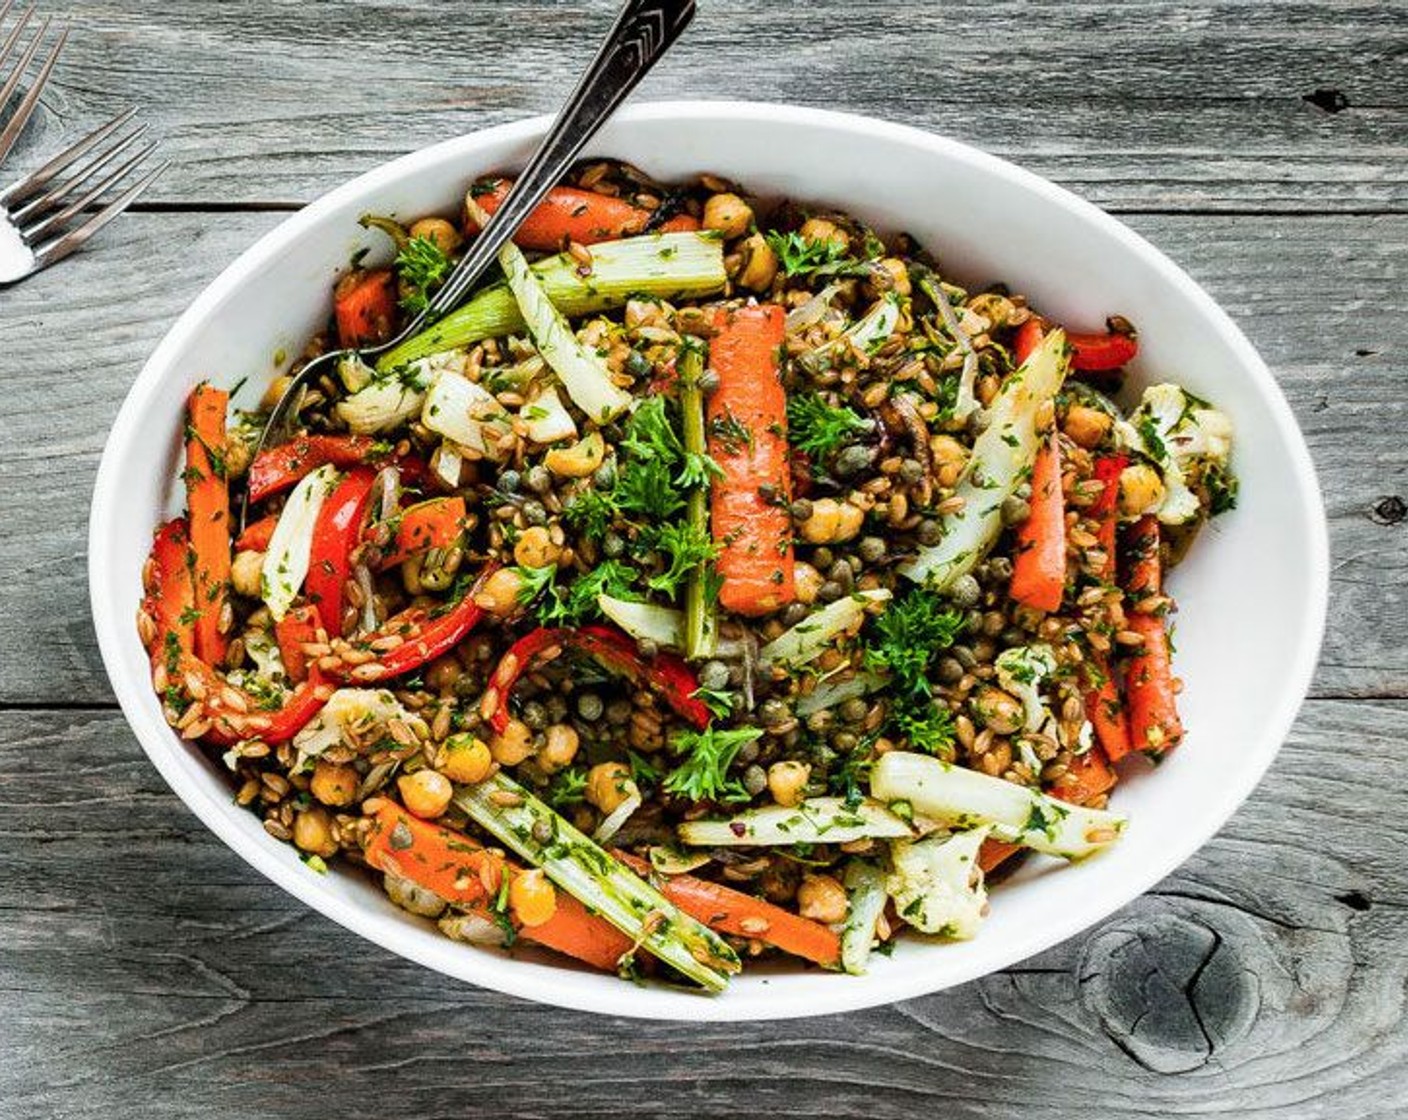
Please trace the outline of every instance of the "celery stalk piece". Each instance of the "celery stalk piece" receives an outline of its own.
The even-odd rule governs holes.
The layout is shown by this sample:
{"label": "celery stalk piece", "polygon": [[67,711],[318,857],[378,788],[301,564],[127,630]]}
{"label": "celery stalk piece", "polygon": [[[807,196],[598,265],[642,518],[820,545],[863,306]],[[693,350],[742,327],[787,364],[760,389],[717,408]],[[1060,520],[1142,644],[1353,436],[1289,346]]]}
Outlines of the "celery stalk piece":
{"label": "celery stalk piece", "polygon": [[842,633],[858,625],[863,620],[866,607],[872,603],[891,599],[891,592],[884,588],[859,591],[833,602],[814,612],[767,644],[758,652],[762,663],[797,667],[808,663],[830,648]]}
{"label": "celery stalk piece", "polygon": [[1065,334],[1060,329],[1052,331],[1021,367],[1009,377],[991,406],[989,426],[978,436],[968,465],[955,493],[965,501],[960,511],[944,518],[942,539],[935,545],[921,548],[916,557],[899,567],[900,574],[942,592],[975,565],[998,538],[1002,527],[1000,511],[1003,503],[1029,475],[1041,438],[1035,422],[1042,406],[1060,390],[1067,367]]}
{"label": "celery stalk piece", "polygon": [[1124,815],[1063,802],[1026,787],[912,752],[892,751],[881,756],[871,769],[870,796],[885,804],[906,803],[913,813],[956,829],[968,829],[989,824],[993,838],[1069,859],[1080,859],[1115,843],[1129,823]]}
{"label": "celery stalk piece", "polygon": [[454,800],[473,820],[525,860],[544,870],[550,880],[661,960],[710,991],[723,991],[730,975],[742,967],[734,950],[710,929],[682,912],[655,888],[609,854],[513,779],[499,772],[480,784],[457,787]]}
{"label": "celery stalk piece", "polygon": [[[677,365],[683,433],[683,446],[687,455],[707,457],[704,396],[700,383],[703,372],[703,354],[701,345],[693,344],[685,347],[680,354]],[[693,660],[713,656],[716,646],[716,616],[707,592],[709,561],[695,565],[686,582],[683,642],[685,656]],[[687,496],[686,515],[690,526],[706,536],[709,529],[709,478],[706,470],[703,477],[692,486]]]}
{"label": "celery stalk piece", "polygon": [[[726,283],[722,240],[708,234],[681,232],[637,236],[592,246],[592,271],[586,276],[579,274],[579,262],[566,253],[543,259],[530,266],[555,307],[567,318],[623,307],[630,297],[641,294],[672,300],[700,298],[722,292]],[[501,282],[479,290],[468,302],[378,359],[376,368],[383,373],[420,358],[487,339],[525,331],[527,325],[508,286]]]}
{"label": "celery stalk piece", "polygon": [[911,825],[878,800],[864,800],[853,806],[840,797],[816,797],[807,799],[795,806],[770,805],[744,811],[730,818],[684,821],[677,828],[679,839],[687,845],[712,847],[841,843],[862,839],[909,839],[917,835]]}

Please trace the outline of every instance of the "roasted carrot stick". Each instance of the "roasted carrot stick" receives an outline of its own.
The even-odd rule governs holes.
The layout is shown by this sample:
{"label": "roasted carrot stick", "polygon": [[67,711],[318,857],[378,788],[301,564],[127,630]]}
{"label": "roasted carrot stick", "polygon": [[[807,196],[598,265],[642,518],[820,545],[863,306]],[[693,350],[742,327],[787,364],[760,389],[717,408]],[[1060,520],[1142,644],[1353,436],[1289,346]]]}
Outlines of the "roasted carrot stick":
{"label": "roasted carrot stick", "polygon": [[1086,752],[1073,756],[1065,774],[1055,782],[1050,792],[1055,797],[1076,804],[1086,804],[1095,797],[1108,791],[1116,784],[1117,778],[1101,745],[1097,742]]}
{"label": "roasted carrot stick", "polygon": [[1144,639],[1139,652],[1130,658],[1125,675],[1125,693],[1128,707],[1131,741],[1134,749],[1160,755],[1178,745],[1184,733],[1177,710],[1175,689],[1169,648],[1163,618],[1138,611],[1128,614],[1125,625]]}
{"label": "roasted carrot stick", "polygon": [[1143,598],[1160,594],[1162,585],[1159,524],[1155,515],[1145,515],[1133,524],[1127,533],[1125,550],[1127,567],[1126,589],[1131,597],[1137,601]]}
{"label": "roasted carrot stick", "polygon": [[[514,242],[522,248],[540,251],[561,251],[567,241],[588,245],[642,232],[652,212],[620,198],[569,187],[558,187],[551,190],[513,235]],[[473,189],[474,201],[491,216],[504,201],[512,184],[509,179],[497,179],[475,185]],[[699,229],[699,222],[687,213],[670,218],[656,227],[662,232],[681,232]],[[470,216],[465,217],[466,232],[477,232],[478,226]]]}
{"label": "roasted carrot stick", "polygon": [[785,333],[784,312],[780,306],[768,304],[731,310],[719,308],[714,319],[717,332],[710,345],[710,364],[718,378],[718,387],[707,400],[708,449],[724,475],[713,484],[711,495],[711,535],[721,550],[715,565],[722,582],[718,602],[730,611],[749,616],[764,616],[792,602],[796,596],[791,524],[787,509],[790,496],[790,468],[786,429],[786,395],[778,376],[778,351]]}
{"label": "roasted carrot stick", "polygon": [[383,341],[389,338],[395,326],[397,311],[397,294],[395,274],[387,268],[368,271],[355,270],[342,277],[334,288],[334,308],[340,343],[343,347],[356,347]]}
{"label": "roasted carrot stick", "polygon": [[1088,655],[1085,671],[1088,684],[1083,696],[1086,715],[1093,725],[1098,743],[1110,761],[1118,761],[1132,749],[1126,708],[1121,698],[1118,680],[1111,671],[1108,661],[1104,655],[1092,650]]}
{"label": "roasted carrot stick", "polygon": [[[505,873],[512,875],[520,870],[498,853],[490,851],[465,834],[416,818],[392,801],[383,798],[372,807],[375,822],[364,853],[370,866],[399,875],[455,904],[474,910],[479,916],[493,918],[491,905]],[[630,939],[604,919],[588,911],[581,901],[558,889],[554,915],[542,924],[526,928],[509,916],[516,931],[527,939],[604,970],[615,970],[618,961],[633,948]]]}
{"label": "roasted carrot stick", "polygon": [[381,561],[383,569],[398,564],[415,554],[434,548],[447,548],[458,541],[464,529],[466,517],[466,506],[463,498],[456,496],[430,499],[408,507],[401,515],[391,552]]}
{"label": "roasted carrot stick", "polygon": [[1066,566],[1066,540],[1064,503],[1061,484],[1061,462],[1058,436],[1053,432],[1038,451],[1033,468],[1029,517],[1018,527],[1016,551],[1010,587],[1011,597],[1018,603],[1046,612],[1059,610],[1063,596]]}
{"label": "roasted carrot stick", "polygon": [[[686,874],[656,876],[661,892],[685,913],[719,932],[742,937],[750,937],[826,967],[837,967],[840,957],[840,938],[830,927],[728,887]],[[646,861],[618,850],[616,856],[641,875],[649,874],[650,868]]]}
{"label": "roasted carrot stick", "polygon": [[196,621],[195,654],[208,664],[218,664],[224,659],[229,641],[227,631],[221,628],[222,615],[227,609],[231,564],[231,528],[226,463],[227,448],[226,421],[229,394],[203,382],[193,391],[188,406],[185,478],[191,543],[194,556],[195,604],[199,615]]}
{"label": "roasted carrot stick", "polygon": [[186,520],[179,518],[167,522],[157,530],[144,576],[145,590],[143,609],[155,625],[149,652],[154,658],[165,657],[171,644],[184,653],[193,653],[195,640],[194,590],[189,536]]}

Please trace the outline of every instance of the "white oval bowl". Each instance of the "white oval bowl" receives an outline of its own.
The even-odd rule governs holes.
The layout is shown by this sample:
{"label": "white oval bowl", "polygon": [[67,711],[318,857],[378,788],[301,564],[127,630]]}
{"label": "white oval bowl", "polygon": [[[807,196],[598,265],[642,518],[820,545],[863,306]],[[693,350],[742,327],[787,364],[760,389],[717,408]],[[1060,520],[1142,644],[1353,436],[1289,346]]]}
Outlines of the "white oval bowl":
{"label": "white oval bowl", "polygon": [[1324,517],[1311,460],[1285,399],[1259,356],[1226,314],[1178,267],[1114,218],[1036,175],[951,140],[872,119],[802,108],[732,102],[675,102],[626,108],[593,143],[591,151],[633,161],[665,181],[712,170],[762,195],[837,205],[886,230],[906,230],[939,255],[945,273],[974,286],[1000,280],[1073,329],[1099,329],[1107,313],[1127,315],[1141,330],[1134,385],[1156,378],[1178,381],[1230,413],[1237,428],[1235,463],[1242,480],[1241,507],[1213,524],[1170,580],[1180,604],[1176,634],[1187,740],[1158,770],[1122,782],[1115,801],[1133,822],[1115,849],[1075,867],[1034,861],[992,893],[992,913],[976,940],[949,945],[905,938],[890,958],[876,957],[868,976],[851,977],[780,965],[750,970],[716,998],[589,973],[545,955],[508,956],[451,942],[426,922],[398,910],[362,875],[313,873],[233,801],[226,774],[165,725],[133,623],[153,527],[182,503],[176,484],[183,402],[197,380],[252,381],[242,397],[255,400],[274,370],[278,350],[294,355],[327,317],[329,285],[357,246],[385,250],[355,222],[366,211],[405,215],[456,211],[467,182],[479,173],[521,166],[546,127],[546,117],[489,129],[394,160],[337,189],[276,227],[223,272],[176,322],[140,373],[115,422],[98,472],[90,523],[90,592],[101,651],[117,697],[146,752],[181,799],[239,855],[298,899],[382,947],[457,979],[543,1002],[609,1014],[681,1020],[731,1020],[800,1017],[867,1007],[930,993],[1011,965],[1091,926],[1157,883],[1209,839],[1253,789],[1289,730],[1315,667],[1327,602],[1328,554]]}

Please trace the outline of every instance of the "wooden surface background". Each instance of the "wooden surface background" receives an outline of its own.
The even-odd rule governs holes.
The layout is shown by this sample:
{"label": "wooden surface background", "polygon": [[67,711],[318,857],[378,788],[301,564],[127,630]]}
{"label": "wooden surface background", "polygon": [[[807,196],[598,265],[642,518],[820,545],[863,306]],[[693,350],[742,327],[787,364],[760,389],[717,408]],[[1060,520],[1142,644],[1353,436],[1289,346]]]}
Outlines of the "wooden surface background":
{"label": "wooden surface background", "polygon": [[204,830],[165,787],[114,709],[87,617],[83,546],[92,475],[114,410],[155,342],[199,289],[283,212],[386,158],[457,132],[553,108],[613,5],[520,0],[67,0],[76,34],[11,173],[128,104],[142,104],[175,164],[146,203],[68,265],[0,295],[0,1099],[0,1118],[802,1116],[971,1119],[1212,1116],[1341,1120],[1408,1117],[1408,828],[1408,641],[1408,520],[1408,6],[1394,0],[925,3],[918,0],[703,0],[694,29],[639,96],[737,96],[852,109],[945,132],[1026,164],[1119,214],[1185,266],[1230,311],[1272,365],[1310,441],[1326,496],[1334,552],[1330,627],[1310,700],[1268,779],[1218,837],[1156,890],[1090,932],[1012,970],[934,997],[845,1017],[749,1026],[652,1025],[571,1014],[452,984],[359,941],[270,886]]}

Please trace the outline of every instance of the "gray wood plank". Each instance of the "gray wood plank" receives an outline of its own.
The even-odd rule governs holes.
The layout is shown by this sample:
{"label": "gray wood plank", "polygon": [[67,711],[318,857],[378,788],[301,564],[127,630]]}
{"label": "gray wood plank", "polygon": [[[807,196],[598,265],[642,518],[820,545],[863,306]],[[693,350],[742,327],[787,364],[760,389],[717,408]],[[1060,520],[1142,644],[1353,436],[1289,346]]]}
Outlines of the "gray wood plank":
{"label": "gray wood plank", "polygon": [[[1006,0],[980,5],[913,4],[909,0],[827,1],[802,5],[731,2],[704,4],[688,37],[641,90],[642,97],[740,97],[855,110],[948,133],[1006,155],[1117,209],[1408,209],[1405,121],[1408,117],[1408,9],[1387,0],[1341,2],[1214,0],[1191,7],[1168,0],[1113,5]],[[151,197],[170,203],[302,201],[386,158],[457,133],[555,108],[584,51],[602,32],[615,0],[480,2],[447,6],[437,0],[332,4],[82,0],[64,5],[79,27],[27,144],[31,155],[99,122],[129,103],[144,105],[175,164]]]}
{"label": "gray wood plank", "polygon": [[[1402,638],[1404,576],[1408,566],[1408,523],[1395,499],[1408,495],[1408,451],[1399,435],[1408,425],[1408,404],[1402,390],[1408,371],[1408,302],[1401,279],[1408,274],[1408,216],[1222,217],[1141,215],[1131,223],[1178,259],[1220,299],[1265,354],[1289,396],[1312,447],[1328,501],[1334,558],[1331,618],[1316,694],[1408,696],[1408,645]],[[0,569],[10,577],[0,583],[0,704],[105,703],[110,698],[87,618],[83,541],[92,477],[111,417],[147,354],[187,302],[238,251],[279,220],[278,214],[133,214],[111,228],[89,253],[6,294],[0,329],[6,396],[0,452]]]}
{"label": "gray wood plank", "polygon": [[1269,1120],[1387,1120],[1408,1110],[1408,1026],[1402,998],[1408,975],[1408,835],[1396,822],[1408,781],[1397,755],[1408,728],[1408,703],[1310,702],[1266,782],[1216,839],[1153,892],[1089,932],[1017,968],[933,997],[853,1015],[779,1024],[692,1026],[622,1022],[539,1007],[448,982],[355,939],[258,878],[168,794],[114,712],[0,712],[0,1005],[6,1009],[0,1060],[0,1115],[172,1118],[215,1111],[226,1117],[384,1116],[601,1117],[808,1115],[906,1120],[917,1114],[1084,1120],[1216,1115]]}

